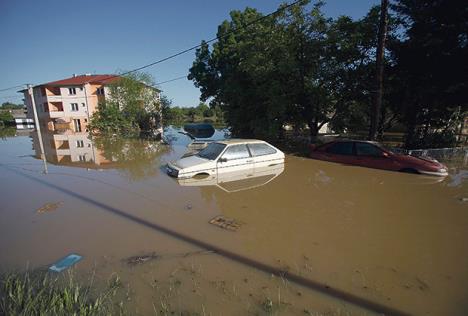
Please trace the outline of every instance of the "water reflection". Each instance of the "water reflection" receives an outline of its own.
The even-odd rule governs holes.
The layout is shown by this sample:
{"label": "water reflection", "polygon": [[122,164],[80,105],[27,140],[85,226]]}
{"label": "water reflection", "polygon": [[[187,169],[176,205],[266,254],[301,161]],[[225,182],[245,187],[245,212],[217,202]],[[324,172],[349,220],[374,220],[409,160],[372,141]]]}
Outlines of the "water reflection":
{"label": "water reflection", "polygon": [[75,132],[71,130],[66,130],[59,133],[47,131],[40,133],[32,133],[33,148],[36,158],[41,159],[41,151],[39,137],[42,137],[44,155],[47,162],[56,165],[100,170],[107,169],[116,169],[125,175],[131,180],[136,180],[156,176],[159,172],[159,159],[164,153],[170,151],[167,146],[157,141],[138,138],[139,139],[127,138],[112,136],[108,137],[102,136],[92,136],[87,132]]}
{"label": "water reflection", "polygon": [[[87,133],[42,134],[46,160],[57,166],[78,167],[74,171],[58,172],[50,165],[50,176],[38,176],[36,170],[22,167],[31,163],[29,141],[23,138],[1,142],[4,186],[2,211],[0,215],[0,253],[9,253],[0,263],[43,265],[73,249],[85,255],[84,265],[92,270],[94,260],[102,260],[98,268],[106,272],[120,271],[142,298],[155,294],[144,280],[165,280],[178,267],[173,260],[159,260],[156,266],[149,264],[133,269],[124,269],[120,259],[153,251],[172,254],[199,250],[178,244],[177,238],[213,245],[218,249],[263,263],[371,301],[397,307],[412,314],[466,315],[466,306],[460,305],[467,293],[464,280],[468,280],[468,256],[465,250],[468,237],[468,219],[466,210],[467,168],[450,169],[451,177],[444,178],[420,176],[338,164],[304,158],[288,156],[285,164],[261,171],[224,175],[217,177],[176,181],[159,170],[161,163],[180,157],[193,144],[191,139],[170,128],[165,133],[172,146],[165,146],[153,141],[116,138],[90,138]],[[191,285],[203,279],[201,287],[210,307],[222,301],[217,314],[239,307],[238,301],[213,286],[212,281],[231,277],[239,298],[250,298],[250,292],[272,297],[278,289],[254,269],[248,270],[215,256],[189,257],[183,264],[203,267],[203,274],[194,275],[189,268],[186,276],[179,274],[183,293],[192,293]],[[283,280],[288,289],[280,293],[302,314],[301,308],[313,298],[325,305],[315,292],[300,291],[301,296],[290,290],[292,284]],[[245,224],[234,233],[214,227],[208,221],[219,215]],[[35,210],[44,204],[64,201],[59,211],[39,215]],[[82,177],[80,168],[114,169],[118,172],[93,172],[93,177]],[[151,300],[139,300],[139,308],[149,315],[154,309]],[[36,158],[41,156],[36,134],[32,138]],[[197,293],[192,297],[184,297],[185,301],[198,302],[201,296]],[[263,297],[255,296],[245,304],[258,303]],[[216,130],[214,137],[224,138],[222,131]],[[165,237],[155,231],[175,232]],[[36,192],[25,199],[24,192]],[[128,182],[128,178],[145,180]],[[245,309],[236,314],[248,314]],[[265,291],[267,284],[272,292]]]}
{"label": "water reflection", "polygon": [[284,170],[284,163],[276,165],[264,167],[253,170],[231,172],[218,175],[212,175],[204,177],[196,177],[185,179],[178,179],[177,182],[182,186],[215,186],[224,191],[230,193],[256,188],[267,184],[280,175]]}

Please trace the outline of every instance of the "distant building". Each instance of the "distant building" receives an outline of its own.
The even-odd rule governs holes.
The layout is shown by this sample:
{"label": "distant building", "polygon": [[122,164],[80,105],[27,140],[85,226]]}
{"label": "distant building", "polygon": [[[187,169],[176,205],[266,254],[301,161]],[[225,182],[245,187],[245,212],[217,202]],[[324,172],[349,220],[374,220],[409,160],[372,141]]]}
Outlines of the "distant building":
{"label": "distant building", "polygon": [[[42,127],[50,131],[63,130],[69,129],[75,132],[86,132],[90,117],[97,111],[99,102],[111,97],[108,85],[118,80],[121,77],[113,75],[87,75],[75,75],[71,78],[50,82],[33,87],[33,94],[36,106],[39,121]],[[31,100],[28,96],[28,89],[19,91],[24,93],[28,119],[34,119],[34,117]],[[156,98],[159,99],[159,90],[151,88]]]}
{"label": "distant building", "polygon": [[24,107],[23,109],[14,109],[10,110],[11,113],[15,120],[17,130],[18,129],[30,129],[34,128],[34,120],[31,118],[27,118],[27,111]]}

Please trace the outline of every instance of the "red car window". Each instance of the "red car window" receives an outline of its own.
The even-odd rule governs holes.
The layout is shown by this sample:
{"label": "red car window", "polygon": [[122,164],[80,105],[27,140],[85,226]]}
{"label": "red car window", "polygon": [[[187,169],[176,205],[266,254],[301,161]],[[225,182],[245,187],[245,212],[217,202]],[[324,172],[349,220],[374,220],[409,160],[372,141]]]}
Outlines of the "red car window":
{"label": "red car window", "polygon": [[363,143],[357,142],[356,145],[356,154],[361,156],[365,156],[382,157],[383,155],[383,151],[379,148],[378,147],[368,143]]}
{"label": "red car window", "polygon": [[326,150],[329,153],[343,155],[353,155],[353,143],[351,142],[338,142],[329,146]]}

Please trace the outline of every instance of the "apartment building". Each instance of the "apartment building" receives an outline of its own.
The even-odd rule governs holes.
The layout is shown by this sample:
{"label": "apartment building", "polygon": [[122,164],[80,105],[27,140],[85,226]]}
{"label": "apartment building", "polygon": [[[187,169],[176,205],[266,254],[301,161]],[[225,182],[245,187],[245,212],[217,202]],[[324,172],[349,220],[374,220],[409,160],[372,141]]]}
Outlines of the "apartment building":
{"label": "apartment building", "polygon": [[[87,132],[87,126],[91,116],[97,111],[99,102],[111,97],[109,91],[108,85],[118,80],[120,77],[113,75],[96,75],[86,74],[84,75],[74,75],[70,78],[46,83],[39,85],[33,87],[33,94],[36,106],[39,122],[42,127],[50,131],[60,131],[71,130],[76,133],[83,132]],[[27,89],[19,91],[24,93],[25,104],[27,108],[28,118],[34,119],[31,99],[29,98]],[[159,99],[159,90],[151,88],[151,91],[156,99]]]}

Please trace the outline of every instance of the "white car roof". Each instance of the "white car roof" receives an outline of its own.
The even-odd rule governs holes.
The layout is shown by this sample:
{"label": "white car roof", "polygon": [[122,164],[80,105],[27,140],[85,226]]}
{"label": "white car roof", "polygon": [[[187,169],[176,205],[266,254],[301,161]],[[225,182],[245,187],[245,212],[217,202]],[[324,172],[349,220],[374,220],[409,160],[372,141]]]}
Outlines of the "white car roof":
{"label": "white car roof", "polygon": [[266,143],[265,141],[253,139],[228,139],[224,140],[217,141],[215,142],[228,145],[235,144],[241,144],[260,143]]}

